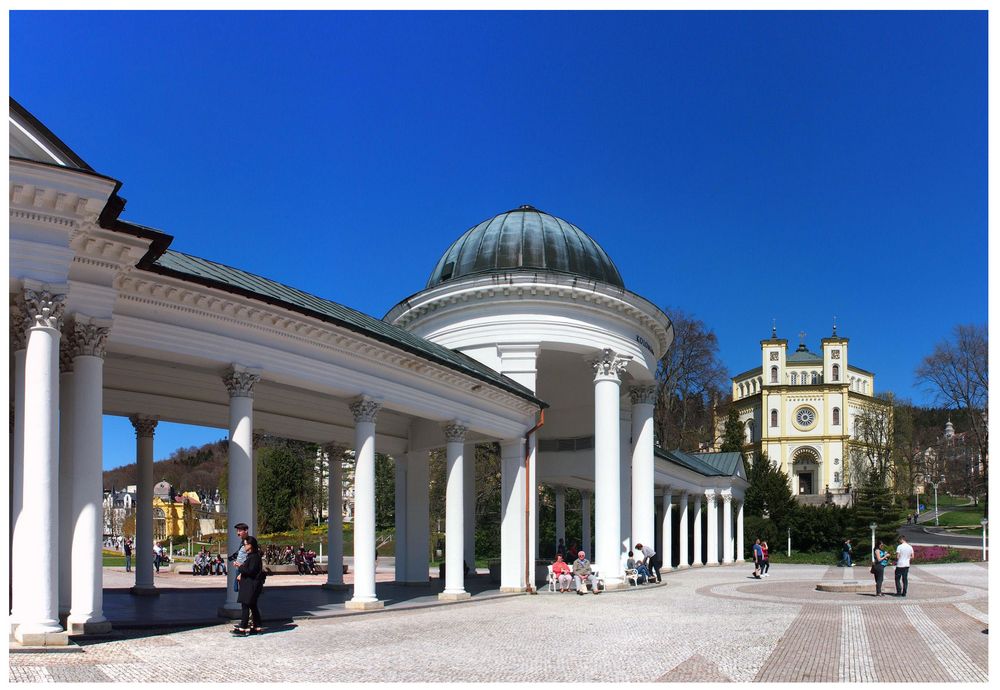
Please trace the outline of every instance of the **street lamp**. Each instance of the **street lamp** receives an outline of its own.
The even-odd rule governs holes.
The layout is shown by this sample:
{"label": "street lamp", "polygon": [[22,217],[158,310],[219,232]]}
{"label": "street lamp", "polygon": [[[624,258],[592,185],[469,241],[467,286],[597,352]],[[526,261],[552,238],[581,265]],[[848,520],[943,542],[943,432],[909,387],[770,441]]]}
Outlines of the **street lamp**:
{"label": "street lamp", "polygon": [[935,494],[935,526],[939,526],[938,496],[938,488],[941,483],[944,483],[945,478],[942,474],[938,482],[932,482]]}
{"label": "street lamp", "polygon": [[987,560],[987,528],[988,520],[984,517],[980,522],[982,529],[982,560],[985,561]]}
{"label": "street lamp", "polygon": [[872,557],[873,563],[875,559],[876,539],[876,532],[877,524],[873,521],[869,526],[871,532],[872,546],[871,551]]}
{"label": "street lamp", "polygon": [[[791,531],[789,526],[787,529],[787,552],[788,558],[791,558],[791,535],[790,533]],[[985,556],[984,559],[985,561]]]}

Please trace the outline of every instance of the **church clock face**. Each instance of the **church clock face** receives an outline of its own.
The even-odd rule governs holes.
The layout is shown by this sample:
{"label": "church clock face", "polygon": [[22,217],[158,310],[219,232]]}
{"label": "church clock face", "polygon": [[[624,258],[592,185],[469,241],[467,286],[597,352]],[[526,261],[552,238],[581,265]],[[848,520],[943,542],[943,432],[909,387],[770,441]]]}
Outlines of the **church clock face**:
{"label": "church clock face", "polygon": [[803,427],[811,427],[814,423],[816,419],[816,412],[810,407],[801,407],[796,411],[795,420],[798,426]]}

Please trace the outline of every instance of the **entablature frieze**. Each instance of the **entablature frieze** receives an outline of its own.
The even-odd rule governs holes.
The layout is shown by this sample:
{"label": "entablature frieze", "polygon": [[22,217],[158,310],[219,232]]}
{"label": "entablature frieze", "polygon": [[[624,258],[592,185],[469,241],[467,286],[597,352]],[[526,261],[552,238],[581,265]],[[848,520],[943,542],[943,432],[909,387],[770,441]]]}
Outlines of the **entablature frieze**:
{"label": "entablature frieze", "polygon": [[467,392],[525,415],[534,413],[537,406],[515,395],[488,385],[478,378],[463,375],[382,342],[374,341],[321,320],[287,312],[208,288],[192,289],[190,284],[168,278],[152,279],[137,270],[121,276],[118,297],[119,301],[206,318],[240,328],[248,328],[269,336],[287,340],[316,349],[349,357],[379,368],[396,370]]}

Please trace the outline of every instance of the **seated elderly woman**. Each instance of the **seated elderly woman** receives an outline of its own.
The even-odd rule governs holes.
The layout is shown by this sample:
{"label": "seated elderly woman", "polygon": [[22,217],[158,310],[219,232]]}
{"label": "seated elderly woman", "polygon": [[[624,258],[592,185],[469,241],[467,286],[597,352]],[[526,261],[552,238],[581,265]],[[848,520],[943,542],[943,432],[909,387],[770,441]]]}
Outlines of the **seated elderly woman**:
{"label": "seated elderly woman", "polygon": [[564,592],[568,591],[573,579],[571,570],[568,564],[563,559],[563,554],[557,553],[555,562],[552,565],[552,570],[558,584],[559,592]]}

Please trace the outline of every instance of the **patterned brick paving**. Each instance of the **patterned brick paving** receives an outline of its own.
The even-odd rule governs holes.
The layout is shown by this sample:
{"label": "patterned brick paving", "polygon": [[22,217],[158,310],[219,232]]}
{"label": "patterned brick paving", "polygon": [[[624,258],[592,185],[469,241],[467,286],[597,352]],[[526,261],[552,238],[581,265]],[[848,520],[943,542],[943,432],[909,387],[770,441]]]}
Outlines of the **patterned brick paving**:
{"label": "patterned brick paving", "polygon": [[[487,599],[462,604],[399,610],[336,618],[309,618],[272,626],[267,634],[244,639],[231,638],[227,624],[185,629],[123,630],[114,639],[83,641],[81,654],[10,654],[10,682],[171,682],[226,683],[236,676],[248,682],[283,682],[291,678],[351,682],[580,682],[632,682],[656,679],[666,682],[778,681],[821,682],[985,682],[988,668],[987,636],[982,633],[987,617],[987,571],[979,566],[948,564],[922,567],[911,574],[909,598],[817,592],[814,585],[833,573],[843,579],[843,569],[809,566],[783,566],[762,582],[748,578],[745,566],[710,568],[667,574],[665,586],[582,597],[558,594]],[[570,654],[574,663],[555,663]]]}

